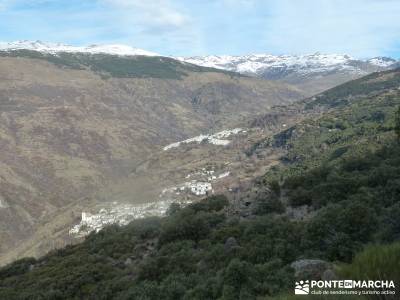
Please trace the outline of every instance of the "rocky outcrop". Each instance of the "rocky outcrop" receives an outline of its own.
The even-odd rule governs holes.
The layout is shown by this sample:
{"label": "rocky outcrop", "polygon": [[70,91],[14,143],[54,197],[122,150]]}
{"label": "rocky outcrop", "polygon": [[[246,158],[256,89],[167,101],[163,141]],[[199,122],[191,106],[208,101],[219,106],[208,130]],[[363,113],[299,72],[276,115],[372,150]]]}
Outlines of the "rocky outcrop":
{"label": "rocky outcrop", "polygon": [[226,241],[224,245],[224,249],[226,252],[230,252],[238,248],[239,246],[238,242],[237,241],[234,237],[229,237]]}
{"label": "rocky outcrop", "polygon": [[330,263],[323,260],[317,259],[302,259],[292,263],[291,266],[295,271],[294,275],[297,280],[308,280],[306,279],[315,280],[319,280],[321,279],[335,276]]}

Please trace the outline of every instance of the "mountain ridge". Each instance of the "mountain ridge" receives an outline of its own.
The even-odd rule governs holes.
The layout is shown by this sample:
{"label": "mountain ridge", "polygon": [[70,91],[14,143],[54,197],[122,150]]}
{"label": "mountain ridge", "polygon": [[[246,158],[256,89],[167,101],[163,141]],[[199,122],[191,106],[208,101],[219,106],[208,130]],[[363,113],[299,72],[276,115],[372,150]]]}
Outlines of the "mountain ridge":
{"label": "mountain ridge", "polygon": [[163,56],[157,53],[121,44],[107,44],[101,45],[77,46],[73,46],[65,44],[59,43],[51,43],[40,41],[36,41],[22,40],[24,41],[6,42],[0,42],[0,51],[30,50],[35,51],[54,54],[59,53],[77,53],[100,54],[107,54],[125,56]]}
{"label": "mountain ridge", "polygon": [[188,62],[196,65],[205,66],[221,69],[270,80],[282,81],[296,86],[302,88],[311,94],[316,94],[344,83],[351,80],[356,79],[374,72],[383,71],[396,68],[399,62],[392,58],[384,57],[377,57],[363,60],[354,58],[346,54],[324,54],[318,53],[306,55],[275,55],[265,54],[238,56],[211,56],[186,58],[182,57],[177,59]]}
{"label": "mountain ridge", "polygon": [[282,55],[260,54],[254,54],[239,56],[222,55],[220,56],[215,55],[205,56],[183,57],[178,57],[179,60],[189,62],[198,65],[222,69],[241,73],[251,75],[263,76],[268,69],[287,69],[287,71],[295,71],[305,76],[311,73],[320,73],[338,70],[346,72],[350,72],[366,74],[363,68],[360,68],[357,64],[362,63],[369,64],[372,66],[386,68],[398,62],[394,59],[389,57],[376,57],[364,60],[354,58],[346,54],[323,54],[318,52],[313,54],[299,55]]}
{"label": "mountain ridge", "polygon": [[201,66],[232,71],[240,73],[261,75],[267,68],[281,68],[285,66],[292,68],[298,67],[305,74],[307,74],[307,70],[300,67],[307,67],[311,68],[310,72],[323,72],[340,68],[344,70],[355,72],[361,72],[354,66],[354,62],[363,62],[378,67],[387,68],[394,64],[400,62],[390,57],[380,56],[364,59],[358,59],[346,54],[329,54],[317,52],[316,53],[299,55],[275,55],[264,53],[241,55],[217,55],[195,56],[177,56],[165,55],[142,49],[123,44],[94,44],[86,46],[76,46],[60,43],[53,43],[40,41],[21,40],[10,42],[0,42],[0,51],[30,50],[35,51],[54,54],[63,52],[70,53],[107,54],[125,56],[161,56],[174,58],[181,61],[186,62]]}
{"label": "mountain ridge", "polygon": [[[105,77],[111,72],[115,76],[123,76],[133,77],[138,76],[136,69],[140,69],[142,76],[171,76],[178,79],[185,73],[185,69],[207,68],[213,70],[246,76],[257,77],[268,80],[283,81],[303,90],[308,96],[319,93],[351,80],[356,79],[374,72],[394,69],[399,65],[399,61],[389,57],[377,57],[366,59],[358,59],[346,54],[327,54],[319,53],[300,55],[287,55],[253,54],[240,56],[224,55],[219,56],[213,55],[206,56],[180,57],[156,53],[124,45],[113,44],[107,45],[73,46],[57,43],[48,43],[40,41],[24,41],[9,42],[0,42],[0,56],[9,55],[23,56],[23,53],[30,52],[29,57],[43,58],[54,63],[74,68],[87,68],[96,69],[101,72],[105,71]],[[167,60],[174,70],[175,75],[160,69],[160,65]],[[130,58],[141,57],[141,60],[147,59],[147,63],[135,63]],[[116,66],[109,63],[112,59]]]}

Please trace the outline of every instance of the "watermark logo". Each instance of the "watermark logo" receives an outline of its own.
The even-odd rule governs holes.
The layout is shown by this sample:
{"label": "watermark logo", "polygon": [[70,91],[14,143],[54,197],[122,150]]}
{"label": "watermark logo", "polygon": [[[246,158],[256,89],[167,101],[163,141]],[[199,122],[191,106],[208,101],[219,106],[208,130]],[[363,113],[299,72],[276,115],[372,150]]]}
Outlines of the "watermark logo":
{"label": "watermark logo", "polygon": [[307,295],[311,294],[316,295],[386,295],[395,295],[396,291],[394,281],[389,280],[377,281],[369,280],[365,281],[357,280],[335,280],[325,281],[321,280],[317,281],[313,280],[295,281],[295,295]]}
{"label": "watermark logo", "polygon": [[306,281],[302,281],[296,282],[295,287],[295,294],[298,295],[308,295],[310,290],[310,287],[309,282],[307,279]]}

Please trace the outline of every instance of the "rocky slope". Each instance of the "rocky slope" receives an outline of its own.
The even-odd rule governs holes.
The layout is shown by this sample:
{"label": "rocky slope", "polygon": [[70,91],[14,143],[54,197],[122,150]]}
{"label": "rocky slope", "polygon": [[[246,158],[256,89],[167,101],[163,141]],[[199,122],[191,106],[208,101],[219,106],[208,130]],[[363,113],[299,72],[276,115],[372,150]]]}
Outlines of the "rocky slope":
{"label": "rocky slope", "polygon": [[165,187],[163,182],[145,178],[125,183],[129,174],[156,152],[161,151],[166,145],[201,134],[206,134],[236,127],[244,120],[270,108],[274,105],[289,103],[304,97],[300,90],[287,84],[267,81],[181,63],[169,58],[142,56],[125,57],[100,54],[48,53],[26,50],[8,51],[0,53],[0,187],[0,252],[1,262],[25,255],[38,255],[68,242],[68,232],[73,225],[80,220],[82,210],[103,201],[111,202],[123,200],[132,203],[142,203],[154,200],[154,191]]}

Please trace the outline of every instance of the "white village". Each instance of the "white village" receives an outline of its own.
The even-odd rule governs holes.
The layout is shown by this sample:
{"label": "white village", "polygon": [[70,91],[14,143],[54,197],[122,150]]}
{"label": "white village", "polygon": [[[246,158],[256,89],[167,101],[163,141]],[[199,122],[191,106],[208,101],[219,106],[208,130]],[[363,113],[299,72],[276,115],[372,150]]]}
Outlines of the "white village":
{"label": "white village", "polygon": [[[97,232],[108,225],[117,224],[121,226],[126,225],[133,220],[153,216],[164,216],[172,203],[177,203],[183,206],[187,205],[202,197],[213,194],[213,189],[212,182],[222,179],[230,175],[230,171],[226,171],[216,174],[215,170],[203,168],[185,176],[186,181],[181,184],[163,189],[159,195],[159,200],[152,202],[141,204],[125,204],[113,202],[102,205],[97,213],[82,212],[81,221],[69,230],[70,235],[76,237],[83,237],[94,231]],[[222,146],[228,145],[231,141],[225,139],[233,135],[247,132],[240,128],[236,128],[231,130],[226,130],[210,135],[202,135],[176,143],[171,144],[163,148],[164,151],[181,146],[181,145],[195,142],[200,144],[201,142],[206,141],[213,145]]]}

